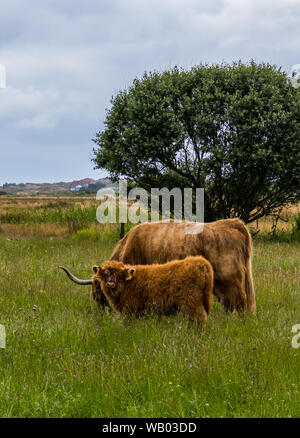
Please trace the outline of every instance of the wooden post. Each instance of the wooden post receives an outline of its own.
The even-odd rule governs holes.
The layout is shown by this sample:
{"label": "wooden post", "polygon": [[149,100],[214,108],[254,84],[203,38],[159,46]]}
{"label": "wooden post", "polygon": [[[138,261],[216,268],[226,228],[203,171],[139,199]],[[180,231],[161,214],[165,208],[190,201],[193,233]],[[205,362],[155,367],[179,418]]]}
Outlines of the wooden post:
{"label": "wooden post", "polygon": [[125,224],[124,223],[120,223],[120,238],[121,240],[124,236],[124,228]]}

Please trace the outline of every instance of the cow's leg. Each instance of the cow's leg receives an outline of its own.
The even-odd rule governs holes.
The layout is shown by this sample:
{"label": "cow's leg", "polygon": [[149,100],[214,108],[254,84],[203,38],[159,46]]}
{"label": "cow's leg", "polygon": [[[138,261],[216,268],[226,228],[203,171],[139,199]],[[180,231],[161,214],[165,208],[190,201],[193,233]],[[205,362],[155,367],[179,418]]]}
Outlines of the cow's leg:
{"label": "cow's leg", "polygon": [[227,289],[228,289],[224,282],[218,281],[220,280],[215,280],[214,283],[214,287],[213,294],[215,298],[215,302],[216,300],[226,308],[226,310],[232,310],[228,308],[229,306],[229,302],[227,298],[228,292],[227,294]]}
{"label": "cow's leg", "polygon": [[108,309],[110,311],[112,310],[109,304],[104,295],[103,293],[100,300],[97,300],[98,304],[100,310],[103,311],[106,309]]}
{"label": "cow's leg", "polygon": [[236,310],[240,312],[244,312],[247,308],[247,299],[246,294],[244,290],[242,279],[236,278],[231,281],[226,281],[221,282],[219,281],[215,281],[214,289],[214,293],[218,298],[221,304],[223,304],[226,311],[231,311]]}
{"label": "cow's leg", "polygon": [[112,310],[111,309],[104,295],[105,294],[101,294],[101,296],[94,297],[92,294],[92,299],[96,301],[98,305],[100,311],[104,311],[107,307],[108,310]]}
{"label": "cow's leg", "polygon": [[231,291],[235,291],[232,295],[233,307],[239,312],[245,312],[247,309],[247,297],[245,291],[241,282],[235,282],[231,287]]}
{"label": "cow's leg", "polygon": [[96,301],[99,307],[99,310],[103,311],[105,308],[111,309],[107,300],[104,294],[101,289],[100,283],[97,281],[92,284],[92,287],[91,298]]}

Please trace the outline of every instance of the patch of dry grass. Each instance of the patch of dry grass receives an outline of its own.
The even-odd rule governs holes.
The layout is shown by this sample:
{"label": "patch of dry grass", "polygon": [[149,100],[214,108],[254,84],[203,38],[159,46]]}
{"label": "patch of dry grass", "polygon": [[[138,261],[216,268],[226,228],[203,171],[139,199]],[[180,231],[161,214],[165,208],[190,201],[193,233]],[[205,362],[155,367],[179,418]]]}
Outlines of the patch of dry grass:
{"label": "patch of dry grass", "polygon": [[16,238],[18,239],[23,238],[27,238],[46,237],[44,238],[53,237],[64,237],[70,234],[67,226],[63,226],[54,224],[22,224],[18,225],[12,224],[3,224],[2,229],[2,233],[6,235],[9,238]]}
{"label": "patch of dry grass", "polygon": [[[73,206],[79,207],[83,210],[98,206],[99,202],[93,197],[44,197],[40,196],[30,197],[2,197],[0,199],[0,211],[3,215],[19,211],[24,213],[28,208],[28,216],[32,215],[36,210],[36,215],[47,214],[48,211],[61,209],[66,211]],[[16,226],[12,224],[3,224],[3,228],[4,232],[10,235],[36,237],[40,236],[51,237],[49,236],[58,237],[75,232],[72,228],[65,223],[55,223],[34,224],[24,223]],[[300,204],[296,205],[292,205],[283,209],[280,215],[281,219],[279,219],[276,228],[276,233],[291,233],[293,226],[294,217],[300,212]],[[259,232],[259,235],[271,233],[274,228],[274,217],[269,216],[261,219],[248,225],[249,230],[255,233]],[[101,232],[105,232],[116,225],[107,224],[107,227],[96,223],[96,217],[95,222],[88,225],[91,229],[96,228]]]}

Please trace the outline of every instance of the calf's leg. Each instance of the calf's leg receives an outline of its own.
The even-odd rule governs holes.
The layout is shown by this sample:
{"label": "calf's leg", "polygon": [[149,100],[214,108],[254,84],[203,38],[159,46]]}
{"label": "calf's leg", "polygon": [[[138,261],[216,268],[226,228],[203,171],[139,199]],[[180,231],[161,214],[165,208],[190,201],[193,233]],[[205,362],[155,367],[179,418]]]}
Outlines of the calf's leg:
{"label": "calf's leg", "polygon": [[[194,321],[198,323],[200,325],[205,325],[207,321],[207,313],[204,306],[202,301],[202,297],[198,297],[201,299],[194,299],[191,296],[187,295],[184,300],[179,300],[181,301],[178,305],[179,310],[183,312],[189,319],[190,321]],[[199,291],[195,292],[199,295]]]}

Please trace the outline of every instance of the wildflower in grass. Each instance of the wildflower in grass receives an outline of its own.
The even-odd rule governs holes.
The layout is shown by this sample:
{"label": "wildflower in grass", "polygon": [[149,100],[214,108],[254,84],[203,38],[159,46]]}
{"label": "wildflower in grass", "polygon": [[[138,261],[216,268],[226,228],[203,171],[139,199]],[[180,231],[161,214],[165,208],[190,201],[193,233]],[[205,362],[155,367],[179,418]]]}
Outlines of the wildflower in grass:
{"label": "wildflower in grass", "polygon": [[42,289],[40,291],[41,294],[46,294],[46,291]]}
{"label": "wildflower in grass", "polygon": [[22,311],[22,308],[21,307],[17,310]]}
{"label": "wildflower in grass", "polygon": [[16,330],[14,328],[12,331],[13,336],[16,332]]}
{"label": "wildflower in grass", "polygon": [[34,305],[32,308],[33,311],[36,311],[37,309],[37,305]]}
{"label": "wildflower in grass", "polygon": [[245,394],[249,392],[247,391],[249,390],[245,389],[243,391]]}
{"label": "wildflower in grass", "polygon": [[174,383],[170,381],[169,380],[169,385],[172,385]]}

